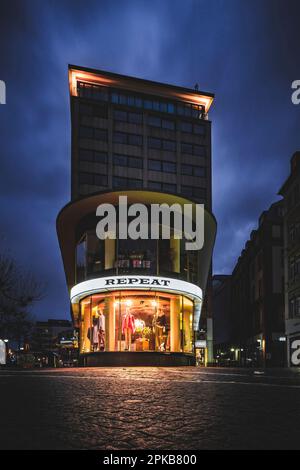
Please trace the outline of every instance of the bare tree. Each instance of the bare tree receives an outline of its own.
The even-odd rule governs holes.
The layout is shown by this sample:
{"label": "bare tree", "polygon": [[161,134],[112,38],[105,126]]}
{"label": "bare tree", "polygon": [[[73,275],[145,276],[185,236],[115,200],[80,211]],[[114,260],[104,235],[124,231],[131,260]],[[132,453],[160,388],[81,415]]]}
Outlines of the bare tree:
{"label": "bare tree", "polygon": [[41,282],[36,281],[32,274],[24,271],[19,268],[13,258],[7,255],[0,255],[0,337],[7,337],[16,341],[20,344],[22,339],[26,338],[30,331],[32,324],[32,318],[29,310],[33,303],[43,298],[44,287]]}

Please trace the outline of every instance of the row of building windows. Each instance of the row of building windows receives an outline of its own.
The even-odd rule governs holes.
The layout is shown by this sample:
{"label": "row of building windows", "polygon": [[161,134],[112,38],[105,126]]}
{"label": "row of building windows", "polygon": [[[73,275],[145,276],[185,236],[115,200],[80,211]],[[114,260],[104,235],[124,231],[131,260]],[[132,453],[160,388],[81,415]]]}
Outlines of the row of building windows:
{"label": "row of building windows", "polygon": [[[113,132],[113,142],[116,143],[135,146],[143,146],[143,136],[141,135],[121,132]],[[93,139],[103,141],[107,141],[108,138],[107,129],[103,129],[81,126],[80,129],[80,137],[82,138]],[[155,149],[173,152],[177,151],[176,150],[176,141],[156,138],[148,137],[148,147],[151,149]],[[205,146],[181,142],[181,152],[186,154],[205,157]]]}
{"label": "row of building windows", "polygon": [[[138,113],[130,112],[125,111],[116,109],[114,112],[114,119],[118,121],[139,124],[143,124],[143,117],[142,113]],[[162,118],[158,116],[148,115],[147,120],[147,124],[152,127],[162,128],[174,131],[176,130],[176,122],[172,120]],[[193,124],[192,122],[182,121],[179,125],[180,130],[185,133],[193,133],[199,135],[205,135],[205,126],[198,124]]]}
{"label": "row of building windows", "polygon": [[92,99],[133,107],[165,113],[172,114],[177,114],[181,116],[185,116],[200,119],[206,118],[205,110],[204,106],[188,103],[174,102],[156,99],[155,100],[147,98],[141,95],[134,94],[126,94],[122,92],[107,89],[103,87],[83,82],[77,82],[78,96]]}
{"label": "row of building windows", "polygon": [[[117,166],[134,168],[143,169],[143,159],[138,157],[129,156],[120,154],[113,154],[113,165]],[[80,161],[84,161],[98,163],[106,164],[108,160],[108,155],[104,152],[99,152],[91,150],[85,149],[80,149],[79,154]],[[170,162],[166,162],[158,160],[154,160],[150,159],[148,162],[148,170],[164,172],[171,173],[176,173],[177,169],[177,164]],[[199,177],[206,177],[206,171],[205,167],[198,166],[185,164],[181,164],[181,174],[190,176]]]}
{"label": "row of building windows", "polygon": [[[143,124],[143,114],[141,113],[124,111],[124,110],[115,109],[113,112],[113,116],[116,121],[118,121],[136,124]],[[85,104],[81,104],[80,109],[81,116],[83,117],[87,116],[92,117],[108,118],[108,110],[107,106],[94,106]],[[152,127],[162,128],[174,131],[176,130],[176,122],[172,120],[153,115],[148,115],[147,120],[147,124]],[[200,124],[195,124],[191,122],[185,121],[179,122],[179,128],[181,132],[199,135],[205,135],[205,126]]]}
{"label": "row of building windows", "polygon": [[[83,185],[100,186],[108,186],[108,180],[107,175],[103,175],[92,173],[84,172],[79,173],[79,184]],[[113,176],[113,188],[129,187],[132,189],[139,189],[143,187],[143,179],[121,177],[117,176]],[[206,190],[207,189],[181,185],[181,193],[183,196],[190,197],[196,199],[206,199]],[[154,190],[160,190],[168,192],[175,193],[176,191],[176,184],[167,183],[163,183],[155,181],[148,181],[148,188]]]}

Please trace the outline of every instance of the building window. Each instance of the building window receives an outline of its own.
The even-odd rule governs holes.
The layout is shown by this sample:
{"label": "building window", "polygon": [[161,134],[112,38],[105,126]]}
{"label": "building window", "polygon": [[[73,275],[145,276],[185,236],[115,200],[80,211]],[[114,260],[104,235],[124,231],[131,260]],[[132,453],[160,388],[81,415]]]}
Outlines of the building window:
{"label": "building window", "polygon": [[201,188],[189,186],[182,185],[181,188],[181,193],[183,196],[190,197],[197,200],[202,199],[200,200],[206,199],[206,190],[205,188]]}
{"label": "building window", "polygon": [[205,134],[205,127],[202,125],[194,124],[193,126],[193,130],[194,134],[200,135],[204,136]]}
{"label": "building window", "polygon": [[99,152],[87,149],[79,149],[79,161],[83,161],[106,164],[107,162],[108,157],[107,153],[103,152]]}
{"label": "building window", "polygon": [[143,121],[142,115],[141,113],[137,113],[124,111],[123,110],[115,109],[113,113],[114,119],[117,121],[127,122],[137,124],[142,124],[142,119]]}
{"label": "building window", "polygon": [[77,84],[78,96],[86,98],[98,100],[103,101],[108,101],[109,99],[109,95],[107,90],[103,87],[83,82],[77,82]]}
{"label": "building window", "polygon": [[123,111],[115,109],[113,113],[113,115],[114,119],[119,121],[123,121],[127,122],[127,112],[125,111]]}
{"label": "building window", "polygon": [[199,177],[205,177],[206,175],[206,168],[204,167],[182,164],[181,167],[181,173],[184,175]]}
{"label": "building window", "polygon": [[116,143],[130,145],[138,146],[142,146],[143,142],[143,139],[141,135],[131,134],[119,132],[114,132],[113,135],[113,142]]}
{"label": "building window", "polygon": [[160,160],[150,160],[152,159],[148,160],[148,170],[164,172],[169,173],[176,173],[176,165],[175,163],[159,161]]}
{"label": "building window", "polygon": [[85,127],[81,126],[79,132],[80,138],[94,139],[103,141],[107,141],[107,129],[101,129],[97,128]]}
{"label": "building window", "polygon": [[162,189],[162,185],[161,182],[153,181],[148,181],[148,188],[154,190],[160,190]]}
{"label": "building window", "polygon": [[107,179],[107,175],[103,175],[92,173],[84,172],[80,172],[79,175],[79,184],[83,184],[95,186],[107,186],[108,182]]}
{"label": "building window", "polygon": [[168,183],[162,183],[162,190],[166,192],[175,193],[177,188],[176,189],[176,184]]}
{"label": "building window", "polygon": [[204,157],[206,156],[205,152],[205,148],[204,146],[189,144],[191,143],[181,143],[181,152],[186,154],[200,156]]}
{"label": "building window", "polygon": [[153,115],[149,115],[148,118],[148,125],[153,127],[157,127],[171,130],[175,130],[175,122],[171,120],[166,119],[162,119],[159,117]]}
{"label": "building window", "polygon": [[130,178],[120,177],[114,176],[113,179],[113,186],[114,188],[127,187],[134,189],[137,188],[142,188],[143,183],[142,180]]}
{"label": "building window", "polygon": [[197,124],[193,124],[192,122],[182,121],[180,124],[180,126],[181,132],[188,133],[193,133],[199,135],[205,135],[205,127],[201,125]]}
{"label": "building window", "polygon": [[151,137],[148,137],[148,147],[154,149],[162,149],[168,151],[172,151],[172,152],[176,151],[176,141],[160,139]]}
{"label": "building window", "polygon": [[172,193],[176,193],[176,188],[177,190],[176,184],[168,183],[163,183],[155,181],[148,181],[148,185],[149,189],[157,190]]}
{"label": "building window", "polygon": [[92,105],[80,103],[80,115],[83,117],[87,116],[90,117],[94,117],[107,118],[108,114],[108,110],[107,105]]}
{"label": "building window", "polygon": [[133,157],[125,155],[114,154],[113,157],[113,164],[116,166],[120,166],[127,167],[143,169],[143,161],[141,158]]}

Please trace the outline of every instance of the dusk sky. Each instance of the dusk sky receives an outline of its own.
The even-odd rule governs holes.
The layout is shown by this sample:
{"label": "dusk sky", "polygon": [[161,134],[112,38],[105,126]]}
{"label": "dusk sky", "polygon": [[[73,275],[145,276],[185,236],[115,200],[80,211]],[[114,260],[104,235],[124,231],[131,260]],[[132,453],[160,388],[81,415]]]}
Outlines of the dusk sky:
{"label": "dusk sky", "polygon": [[197,81],[201,90],[215,93],[215,100],[211,109],[213,153],[213,210],[218,222],[218,232],[214,255],[214,273],[230,273],[261,212],[278,199],[277,192],[288,174],[290,157],[300,146],[300,106],[293,105],[291,99],[291,83],[300,77],[300,2],[288,0],[151,0],[96,0],[0,0],[0,79],[7,83],[7,105],[0,105],[1,166],[0,170],[0,252],[10,252],[21,265],[31,269],[37,277],[47,285],[47,296],[35,306],[34,312],[38,318],[69,318],[68,296],[56,233],[55,222],[58,211],[70,200],[70,112],[67,68],[69,63],[193,88]]}

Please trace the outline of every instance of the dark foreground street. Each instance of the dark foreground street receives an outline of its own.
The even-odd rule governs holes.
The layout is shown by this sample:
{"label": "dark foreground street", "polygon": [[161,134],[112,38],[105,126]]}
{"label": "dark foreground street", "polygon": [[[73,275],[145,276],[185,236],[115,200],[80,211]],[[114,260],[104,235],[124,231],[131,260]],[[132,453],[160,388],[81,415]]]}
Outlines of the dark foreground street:
{"label": "dark foreground street", "polygon": [[265,373],[251,370],[180,368],[127,368],[91,369],[63,369],[20,372],[0,371],[0,449],[9,449],[196,449],[300,449],[300,371],[269,371]]}

